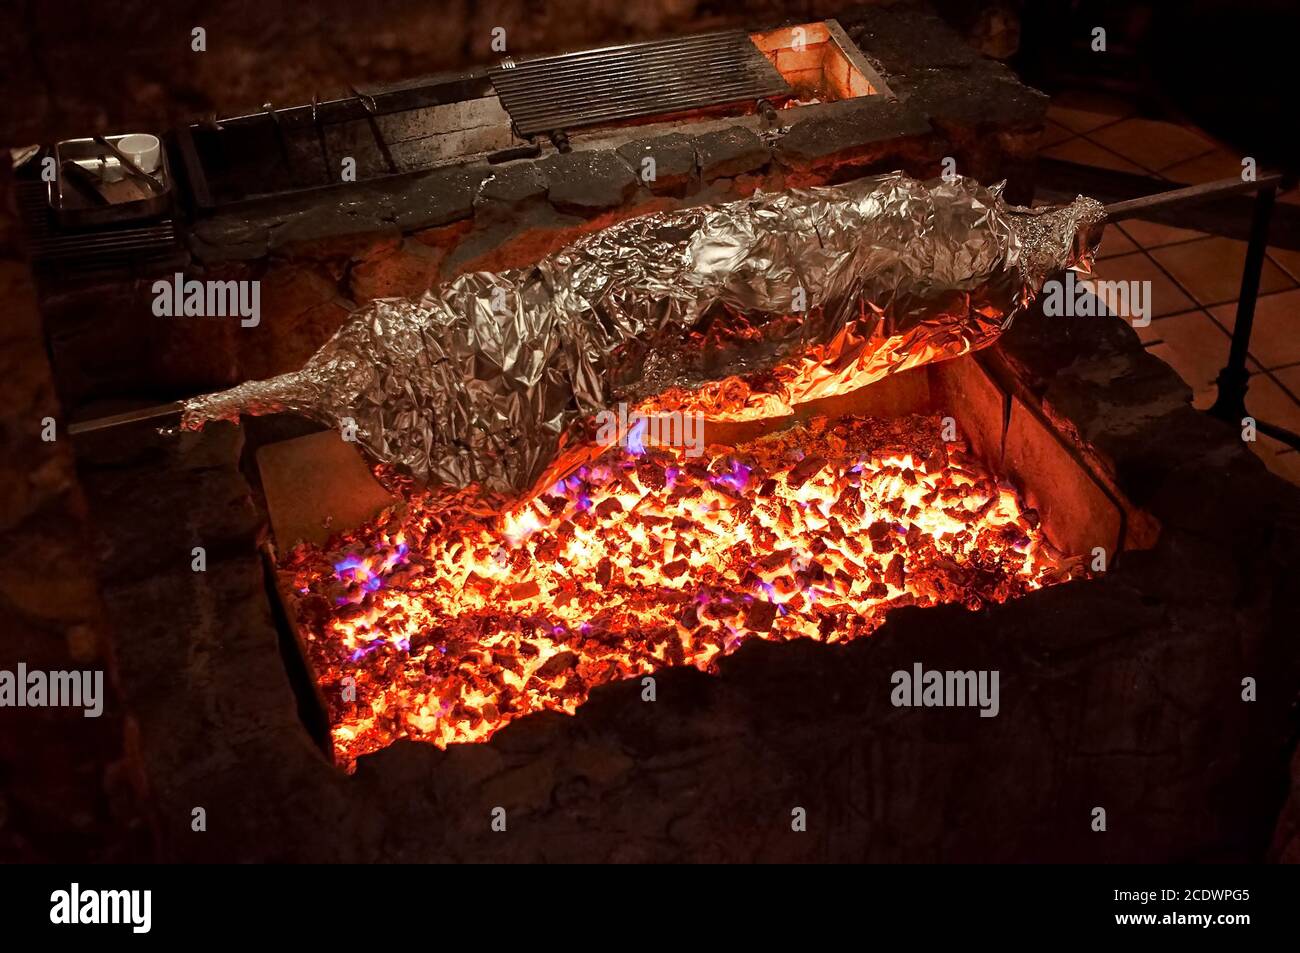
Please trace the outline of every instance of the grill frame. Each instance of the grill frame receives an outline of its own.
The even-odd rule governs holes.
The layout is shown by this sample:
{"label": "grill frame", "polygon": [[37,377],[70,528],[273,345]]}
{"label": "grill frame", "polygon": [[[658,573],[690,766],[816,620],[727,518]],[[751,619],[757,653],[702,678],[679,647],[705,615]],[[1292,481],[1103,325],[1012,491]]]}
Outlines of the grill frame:
{"label": "grill frame", "polygon": [[520,138],[653,116],[674,114],[691,110],[790,95],[794,92],[775,67],[754,44],[746,30],[725,30],[512,61],[490,69],[489,77]]}

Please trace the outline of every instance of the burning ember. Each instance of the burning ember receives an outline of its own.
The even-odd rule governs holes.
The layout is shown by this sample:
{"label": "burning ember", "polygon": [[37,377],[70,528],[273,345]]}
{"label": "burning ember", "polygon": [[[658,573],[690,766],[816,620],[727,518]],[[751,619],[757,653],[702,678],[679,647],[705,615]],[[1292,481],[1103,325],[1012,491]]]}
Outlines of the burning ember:
{"label": "burning ember", "polygon": [[328,550],[299,546],[284,566],[312,664],[328,702],[336,756],[346,764],[403,736],[438,744],[483,741],[514,718],[547,708],[573,713],[595,685],[682,664],[713,671],[718,659],[751,638],[783,640],[805,637],[836,644],[870,634],[896,606],[958,603],[974,610],[1071,577],[1081,568],[1053,551],[1039,530],[1037,516],[957,443],[941,441],[939,418],[914,416],[892,419],[846,417],[829,423],[824,418],[732,448],[709,447],[701,458],[673,448],[615,447],[499,519],[473,491],[406,491],[406,501]]}

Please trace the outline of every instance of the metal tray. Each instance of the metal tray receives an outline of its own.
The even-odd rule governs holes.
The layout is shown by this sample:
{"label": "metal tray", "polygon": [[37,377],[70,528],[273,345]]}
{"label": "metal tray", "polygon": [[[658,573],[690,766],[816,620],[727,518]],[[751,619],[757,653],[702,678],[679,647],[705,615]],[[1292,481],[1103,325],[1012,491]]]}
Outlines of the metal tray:
{"label": "metal tray", "polygon": [[[55,179],[47,184],[48,203],[59,225],[63,227],[77,228],[154,218],[167,213],[172,205],[173,183],[165,144],[160,142],[160,165],[151,176],[161,188],[153,194],[138,196],[140,189],[128,175],[119,183],[113,183],[106,205],[96,205],[84,198],[70,182],[66,181],[63,169],[63,163],[97,159],[107,151],[92,138],[61,140],[55,147],[54,155],[57,172]],[[114,146],[130,133],[103,137]],[[121,193],[123,199],[115,202],[111,197],[113,192]]]}

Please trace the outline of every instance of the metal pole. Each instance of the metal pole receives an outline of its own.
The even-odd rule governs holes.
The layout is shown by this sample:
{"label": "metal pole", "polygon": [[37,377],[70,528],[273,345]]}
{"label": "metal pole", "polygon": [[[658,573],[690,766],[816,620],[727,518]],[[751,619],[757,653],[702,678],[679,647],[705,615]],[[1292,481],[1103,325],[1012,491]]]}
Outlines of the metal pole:
{"label": "metal pole", "polygon": [[1260,188],[1256,195],[1249,238],[1228,361],[1216,379],[1218,394],[1209,413],[1235,426],[1246,416],[1245,397],[1248,387],[1249,371],[1247,367],[1254,315],[1265,256],[1269,227],[1277,189],[1274,183]]}

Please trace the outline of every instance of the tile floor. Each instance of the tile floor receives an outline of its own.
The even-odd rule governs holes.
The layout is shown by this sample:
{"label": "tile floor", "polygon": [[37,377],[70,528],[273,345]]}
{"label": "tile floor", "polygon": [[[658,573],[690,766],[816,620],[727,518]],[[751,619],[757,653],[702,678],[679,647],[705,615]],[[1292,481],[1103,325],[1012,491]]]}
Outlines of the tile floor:
{"label": "tile floor", "polygon": [[[1193,390],[1194,406],[1202,410],[1214,403],[1216,378],[1227,359],[1246,246],[1245,242],[1150,222],[1134,220],[1106,226],[1096,270],[1098,279],[1151,281],[1151,323],[1148,327],[1135,329],[1148,349],[1175,369]],[[1136,117],[1130,103],[1094,93],[1066,93],[1052,101],[1042,155],[1067,161],[1156,176],[1177,184],[1192,184],[1240,175],[1242,159],[1196,128]],[[1247,408],[1259,418],[1300,433],[1300,251],[1270,247],[1263,271],[1250,352]],[[1252,448],[1274,472],[1300,485],[1300,452],[1262,435]],[[1279,201],[1300,204],[1295,190],[1279,197]],[[1117,312],[1119,302],[1107,302]]]}

